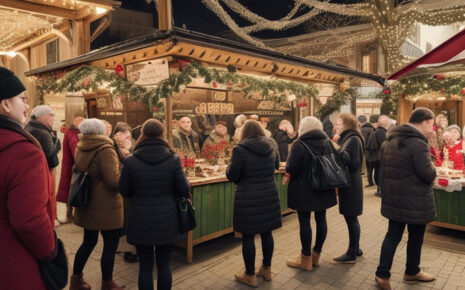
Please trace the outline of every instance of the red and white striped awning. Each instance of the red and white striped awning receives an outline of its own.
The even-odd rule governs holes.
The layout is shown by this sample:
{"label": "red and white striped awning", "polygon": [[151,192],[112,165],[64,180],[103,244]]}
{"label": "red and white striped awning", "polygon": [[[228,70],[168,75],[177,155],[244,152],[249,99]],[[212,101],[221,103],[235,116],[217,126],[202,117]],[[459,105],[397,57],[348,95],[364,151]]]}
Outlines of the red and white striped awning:
{"label": "red and white striped awning", "polygon": [[388,78],[388,80],[395,80],[402,76],[407,74],[417,68],[434,67],[439,66],[458,61],[465,59],[465,30],[462,30],[457,34],[416,60],[400,69],[400,70],[392,74]]}

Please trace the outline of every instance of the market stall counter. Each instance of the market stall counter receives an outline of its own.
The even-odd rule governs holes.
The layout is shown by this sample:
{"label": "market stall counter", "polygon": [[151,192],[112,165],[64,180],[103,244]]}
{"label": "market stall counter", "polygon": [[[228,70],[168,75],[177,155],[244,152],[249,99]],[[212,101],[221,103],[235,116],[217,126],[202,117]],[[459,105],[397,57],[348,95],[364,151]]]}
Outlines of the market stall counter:
{"label": "market stall counter", "polygon": [[434,187],[434,191],[437,214],[436,220],[430,223],[431,225],[441,227],[464,231],[465,231],[465,178],[459,178],[461,179],[439,178],[435,182]]}
{"label": "market stall counter", "polygon": [[[219,175],[217,176],[201,178],[193,177],[189,178],[192,190],[192,203],[195,210],[195,214],[197,226],[194,230],[189,232],[187,240],[184,244],[187,251],[187,263],[193,262],[193,247],[198,244],[233,232],[233,210],[235,186],[234,183],[228,181],[225,175]],[[286,214],[293,211],[287,207],[287,185],[282,185],[283,170],[277,170],[275,173],[275,180],[277,185],[282,214]]]}

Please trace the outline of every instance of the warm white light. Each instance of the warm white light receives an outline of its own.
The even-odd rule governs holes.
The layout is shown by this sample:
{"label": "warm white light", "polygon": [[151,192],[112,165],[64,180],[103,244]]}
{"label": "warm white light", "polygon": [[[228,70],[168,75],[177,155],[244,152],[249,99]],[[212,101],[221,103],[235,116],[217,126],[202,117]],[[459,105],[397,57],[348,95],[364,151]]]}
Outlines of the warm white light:
{"label": "warm white light", "polygon": [[17,53],[13,51],[0,51],[0,55],[5,55],[11,57],[12,57],[12,58],[17,56]]}
{"label": "warm white light", "polygon": [[107,12],[108,10],[104,8],[98,7],[96,7],[96,14],[99,15]]}

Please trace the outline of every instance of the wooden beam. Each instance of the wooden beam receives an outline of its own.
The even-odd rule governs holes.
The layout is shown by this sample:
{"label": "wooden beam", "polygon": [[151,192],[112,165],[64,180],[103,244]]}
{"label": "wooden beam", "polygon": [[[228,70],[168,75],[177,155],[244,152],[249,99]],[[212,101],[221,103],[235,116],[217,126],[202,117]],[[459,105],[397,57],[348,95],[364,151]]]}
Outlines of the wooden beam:
{"label": "wooden beam", "polygon": [[105,17],[101,22],[94,32],[90,37],[90,42],[92,42],[102,33],[110,26],[111,22],[109,19],[109,17]]}
{"label": "wooden beam", "polygon": [[110,10],[114,10],[113,9],[115,6],[118,7],[121,5],[121,2],[119,1],[105,0],[79,0],[79,4],[85,5],[87,6],[91,6],[103,8]]}
{"label": "wooden beam", "polygon": [[38,44],[52,38],[57,36],[61,38],[65,37],[68,41],[69,42],[70,41],[63,33],[63,31],[65,31],[70,28],[70,23],[68,22],[55,29],[51,31],[42,35],[36,36],[32,36],[30,35],[24,38],[19,40],[15,43],[13,45],[9,50],[14,51],[19,51],[24,49]]}
{"label": "wooden beam", "polygon": [[76,14],[74,10],[67,9],[54,6],[52,6],[36,3],[23,1],[13,0],[0,0],[0,7],[5,9],[22,11],[32,13],[50,16],[60,17],[75,20]]}
{"label": "wooden beam", "polygon": [[159,26],[158,27],[160,31],[169,30],[173,29],[172,28],[172,23],[171,4],[171,0],[159,0],[158,3],[158,22]]}

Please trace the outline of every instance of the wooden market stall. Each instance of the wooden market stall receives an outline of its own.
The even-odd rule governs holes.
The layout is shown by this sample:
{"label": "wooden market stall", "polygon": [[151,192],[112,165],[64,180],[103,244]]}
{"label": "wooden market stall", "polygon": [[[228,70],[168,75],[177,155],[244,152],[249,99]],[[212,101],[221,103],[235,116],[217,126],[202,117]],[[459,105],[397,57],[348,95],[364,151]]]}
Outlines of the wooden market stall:
{"label": "wooden market stall", "polygon": [[[418,107],[428,107],[437,115],[442,114],[446,116],[449,125],[456,124],[460,129],[464,128],[465,122],[465,30],[462,31],[415,61],[391,75],[387,80],[398,80],[390,84],[390,88],[387,92],[398,101],[398,120],[400,124],[406,123],[412,111]],[[465,171],[462,167],[458,168],[450,162],[436,163],[437,178],[434,185],[434,189],[437,217],[431,224],[437,226],[465,231],[465,187]],[[465,142],[462,137],[456,145],[465,148]],[[448,153],[444,148],[442,155],[445,160]],[[460,159],[463,159],[463,151],[459,150]]]}
{"label": "wooden market stall", "polygon": [[[171,141],[173,118],[184,116],[210,115],[231,125],[235,116],[239,114],[257,114],[276,121],[287,119],[297,126],[299,118],[311,114],[315,109],[317,91],[311,84],[330,84],[338,87],[350,78],[364,78],[383,84],[383,78],[346,68],[286,55],[244,44],[195,32],[176,28],[169,30],[104,47],[73,59],[26,72],[28,76],[35,76],[44,83],[51,81],[82,92],[81,103],[75,101],[80,93],[66,91],[67,99],[73,99],[73,104],[80,104],[87,115],[107,120],[111,122],[123,121],[132,126],[138,125],[151,116],[163,118]],[[227,181],[223,170],[212,176],[195,174],[189,177],[192,187],[192,200],[196,210],[197,228],[190,232],[186,243],[188,263],[192,261],[193,246],[204,241],[232,232],[232,216],[234,184]],[[132,100],[128,95],[117,93],[120,88],[132,84],[137,85],[134,89],[144,88],[152,98],[150,104]],[[276,171],[276,178],[283,213],[287,212],[287,186],[282,185],[282,171]],[[279,86],[284,86],[283,94],[297,94],[299,101],[274,94]],[[103,78],[108,79],[110,83],[99,82]],[[165,103],[159,102],[160,93]],[[116,74],[124,78],[112,77]]]}

